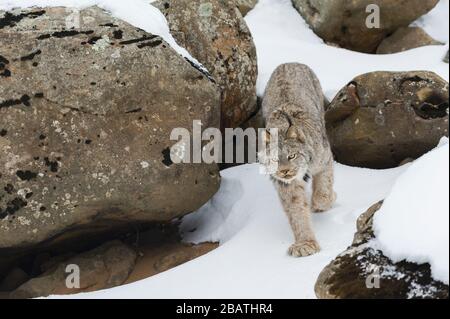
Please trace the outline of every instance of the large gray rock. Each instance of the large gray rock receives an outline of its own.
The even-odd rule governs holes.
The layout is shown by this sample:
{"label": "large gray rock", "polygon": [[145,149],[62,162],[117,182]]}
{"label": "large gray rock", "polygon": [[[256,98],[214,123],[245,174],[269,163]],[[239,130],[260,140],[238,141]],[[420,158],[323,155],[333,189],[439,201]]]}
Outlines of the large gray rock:
{"label": "large gray rock", "polygon": [[187,1],[183,0],[162,0],[154,3],[164,14],[168,20],[171,31],[179,44],[184,47],[208,69],[219,84],[222,90],[222,113],[221,124],[222,128],[236,127],[243,123],[255,112],[257,107],[256,97],[257,64],[256,51],[251,34],[241,14],[232,1],[208,0]]}
{"label": "large gray rock", "polygon": [[420,265],[404,261],[399,263],[394,263],[381,252],[370,247],[367,243],[374,238],[373,225],[373,217],[382,206],[381,202],[374,205],[358,219],[357,228],[353,244],[326,267],[321,273],[315,285],[315,291],[318,298],[323,299],[402,299],[410,298],[419,299],[434,299],[438,298],[449,299],[449,286],[433,279],[431,275],[431,268],[429,264]]}
{"label": "large gray rock", "polygon": [[10,256],[11,250],[30,247],[43,242],[84,239],[86,233],[114,232],[131,225],[155,222],[166,222],[198,209],[217,191],[220,181],[217,165],[175,165],[170,161],[169,147],[175,143],[169,139],[172,128],[192,128],[192,120],[201,120],[205,127],[220,127],[220,89],[205,75],[179,55],[159,37],[147,33],[113,17],[95,6],[81,11],[81,30],[66,30],[66,19],[72,12],[63,8],[48,8],[0,13],[1,69],[9,76],[0,76],[0,261],[2,255]]}
{"label": "large gray rock", "polygon": [[[341,47],[363,52],[374,53],[383,39],[401,27],[406,27],[412,22],[432,9],[440,0],[331,0],[292,0],[293,4],[306,20],[316,34],[326,41],[340,45]],[[366,11],[367,6],[373,4],[378,5],[380,9],[380,28],[373,28],[369,29],[366,25],[366,20],[369,15]]]}
{"label": "large gray rock", "polygon": [[[30,298],[45,297],[51,295],[62,295],[93,291],[115,287],[123,284],[128,278],[134,268],[137,256],[136,252],[132,249],[119,241],[113,241],[105,244],[92,250],[59,263],[45,272],[39,277],[31,279],[19,287],[10,294],[10,298]],[[67,286],[67,282],[74,283],[68,276],[76,274],[71,266],[77,266],[79,271],[80,287]]]}
{"label": "large gray rock", "polygon": [[377,50],[377,54],[389,54],[401,52],[412,49],[424,46],[433,45],[442,45],[442,43],[435,40],[429,35],[420,27],[405,27],[399,29],[393,34],[382,41]]}
{"label": "large gray rock", "polygon": [[416,71],[418,72],[375,72],[362,75],[357,77],[341,90],[328,107],[326,114],[327,128],[331,145],[337,161],[341,163],[353,166],[373,168],[390,168],[395,167],[408,158],[418,158],[435,147],[443,136],[448,136],[448,116],[449,100],[448,83],[437,75],[431,72]]}

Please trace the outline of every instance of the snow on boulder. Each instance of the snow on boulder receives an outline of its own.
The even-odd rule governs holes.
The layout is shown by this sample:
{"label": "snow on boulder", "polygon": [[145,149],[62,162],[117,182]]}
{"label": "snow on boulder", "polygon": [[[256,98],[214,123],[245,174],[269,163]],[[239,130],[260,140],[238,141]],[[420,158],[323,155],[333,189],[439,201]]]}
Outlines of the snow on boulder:
{"label": "snow on boulder", "polygon": [[[0,10],[9,11],[15,9],[21,9],[33,7],[65,7],[77,10],[81,10],[91,6],[97,6],[109,12],[115,17],[123,20],[135,26],[152,34],[160,36],[180,54],[188,58],[193,60],[189,53],[183,48],[178,45],[170,33],[168,25],[163,14],[155,7],[149,4],[154,1],[136,0],[131,0],[127,1],[119,0],[0,0]],[[74,16],[73,22],[75,22],[76,17]]]}
{"label": "snow on boulder", "polygon": [[386,200],[375,204],[358,218],[357,229],[352,246],[337,257],[322,271],[315,285],[315,291],[318,298],[329,299],[362,298],[392,298],[396,299],[411,298],[448,298],[449,246],[449,179],[448,175],[449,157],[448,140],[444,139],[440,146],[414,163],[398,178]]}
{"label": "snow on boulder", "polygon": [[441,146],[416,161],[397,181],[374,220],[374,229],[376,237],[376,243],[386,256],[397,262],[404,260],[420,264],[428,262],[431,266],[433,278],[449,284],[449,151],[448,139],[444,140]]}

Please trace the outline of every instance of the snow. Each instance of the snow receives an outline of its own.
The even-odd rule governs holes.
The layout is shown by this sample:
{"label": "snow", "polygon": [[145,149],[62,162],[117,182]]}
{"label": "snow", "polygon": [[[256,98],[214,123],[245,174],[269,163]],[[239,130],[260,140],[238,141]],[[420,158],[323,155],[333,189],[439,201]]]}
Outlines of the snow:
{"label": "snow", "polygon": [[[385,198],[396,179],[407,167],[380,171],[336,165],[336,189],[339,197],[334,209],[324,214],[315,214],[313,220],[315,230],[323,252],[310,257],[298,259],[287,256],[287,249],[293,242],[293,235],[272,183],[268,176],[260,174],[259,165],[253,164],[230,169],[222,172],[223,180],[220,190],[213,200],[197,212],[186,217],[181,227],[185,235],[185,240],[196,242],[218,240],[222,243],[219,248],[206,255],[163,273],[136,283],[103,291],[77,295],[63,298],[242,298],[246,299],[261,298],[315,298],[313,287],[320,272],[327,264],[351,244],[356,228],[356,219],[373,204]],[[355,195],[355,190],[363,190]],[[192,233],[188,232],[197,229]]]}
{"label": "snow", "polygon": [[[268,177],[260,174],[258,165],[245,165],[222,172],[223,182],[218,194],[200,210],[184,218],[181,227],[185,240],[190,242],[219,241],[220,247],[206,255],[148,279],[121,287],[63,298],[310,298],[315,298],[314,285],[319,274],[324,267],[351,244],[356,228],[356,219],[371,206],[380,200],[387,198],[382,219],[377,220],[377,229],[381,237],[379,245],[391,242],[390,232],[396,229],[399,242],[393,249],[400,249],[409,243],[421,243],[417,248],[404,249],[405,254],[401,256],[385,247],[381,249],[398,258],[410,258],[420,262],[431,261],[435,277],[448,280],[448,216],[441,213],[448,204],[448,192],[445,196],[442,189],[448,186],[448,164],[446,174],[442,162],[448,163],[448,144],[412,164],[389,170],[373,170],[336,165],[336,190],[338,197],[335,207],[327,213],[313,215],[314,227],[322,249],[318,255],[297,259],[287,256],[287,249],[293,241],[293,235],[274,188]],[[258,95],[262,95],[271,74],[278,65],[288,62],[299,62],[309,65],[317,74],[329,99],[357,75],[373,71],[398,71],[427,70],[435,72],[448,81],[450,68],[442,60],[448,49],[449,0],[442,0],[436,9],[416,22],[438,40],[445,42],[446,46],[428,46],[390,55],[371,55],[328,46],[312,32],[288,0],[260,0],[256,7],[247,15],[246,20],[254,38],[258,54],[259,76],[257,85]],[[96,4],[128,22],[149,32],[161,35],[174,47],[178,47],[169,32],[164,17],[146,1],[130,0],[0,0],[0,7],[23,6],[54,4],[80,7]],[[419,224],[426,228],[427,238],[415,236]],[[386,227],[383,218],[392,218],[396,224]],[[400,211],[402,220],[391,215],[400,208],[407,208]],[[402,225],[411,232],[397,232]],[[439,256],[439,252],[446,247],[447,255]],[[419,208],[427,214],[419,215]]]}
{"label": "snow", "polygon": [[442,61],[448,49],[448,16],[449,0],[442,0],[438,8],[420,21],[430,26],[425,29],[441,41],[447,43],[445,46],[428,46],[390,55],[375,55],[356,52],[327,45],[313,33],[306,23],[291,4],[291,0],[260,0],[255,9],[246,16],[246,21],[252,33],[257,50],[259,69],[259,76],[257,86],[257,90],[259,97],[264,94],[265,87],[272,73],[278,65],[290,62],[298,62],[308,65],[315,71],[321,82],[328,99],[333,99],[337,92],[355,77],[361,74],[374,71],[399,71],[428,70],[436,73],[448,81],[449,77],[449,66]]}
{"label": "snow", "polygon": [[374,246],[382,250],[384,254],[395,262],[405,260],[419,264],[430,263],[433,277],[447,284],[449,283],[449,146],[447,138],[440,146],[413,163],[397,180],[390,194],[386,199],[380,211],[374,217],[374,229],[376,237]]}
{"label": "snow", "polygon": [[0,0],[0,10],[11,10],[17,8],[42,7],[56,7],[56,6],[80,9],[80,10],[91,6],[97,6],[109,12],[115,17],[127,22],[132,25],[152,34],[158,35],[162,38],[181,55],[200,65],[186,50],[178,45],[170,32],[167,21],[163,14],[155,7],[150,4],[156,0],[67,0],[66,0]]}

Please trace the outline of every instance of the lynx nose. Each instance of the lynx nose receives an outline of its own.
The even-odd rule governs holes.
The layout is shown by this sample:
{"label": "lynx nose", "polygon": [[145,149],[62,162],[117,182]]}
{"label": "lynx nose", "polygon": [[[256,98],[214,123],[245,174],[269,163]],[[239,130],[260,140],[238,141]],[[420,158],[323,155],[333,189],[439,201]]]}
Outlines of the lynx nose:
{"label": "lynx nose", "polygon": [[290,171],[289,169],[283,169],[285,170],[281,170],[280,173],[282,176],[286,176],[289,175]]}

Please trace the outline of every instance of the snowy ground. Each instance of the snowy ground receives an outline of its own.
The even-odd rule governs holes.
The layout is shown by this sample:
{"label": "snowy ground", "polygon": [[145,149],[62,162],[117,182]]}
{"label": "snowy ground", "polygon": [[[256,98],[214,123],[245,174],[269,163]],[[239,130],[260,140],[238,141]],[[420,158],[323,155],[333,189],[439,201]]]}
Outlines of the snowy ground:
{"label": "snowy ground", "polygon": [[246,165],[223,172],[223,184],[220,191],[210,203],[195,214],[188,217],[183,226],[185,231],[198,227],[196,232],[190,234],[187,238],[197,242],[207,239],[221,240],[221,246],[210,253],[183,265],[140,282],[104,291],[75,296],[82,298],[315,298],[313,287],[321,270],[351,243],[356,229],[355,223],[358,216],[373,204],[385,197],[398,176],[404,171],[405,167],[382,171],[358,169],[337,165],[336,189],[340,197],[335,208],[327,213],[314,215],[314,226],[323,251],[315,256],[299,259],[292,258],[287,255],[287,250],[293,239],[289,225],[282,210],[272,184],[267,176],[260,175],[258,165]]}
{"label": "snowy ground", "polygon": [[[223,171],[223,185],[213,200],[197,212],[185,218],[182,227],[188,241],[197,242],[212,240],[220,241],[221,246],[207,255],[143,281],[109,290],[69,297],[90,298],[315,298],[313,287],[319,273],[329,262],[350,245],[356,228],[356,218],[373,204],[387,196],[396,180],[408,167],[377,171],[336,165],[336,188],[338,199],[335,208],[324,214],[314,216],[314,226],[322,248],[322,253],[307,258],[297,259],[288,257],[286,252],[293,239],[290,228],[280,206],[276,193],[267,176],[260,175],[257,165],[248,165]],[[357,75],[368,72],[384,70],[393,71],[427,70],[434,71],[448,81],[450,69],[442,61],[448,49],[449,0],[442,0],[437,8],[417,22],[438,40],[445,42],[446,46],[432,46],[420,48],[397,54],[380,56],[354,52],[329,46],[312,33],[288,0],[262,0],[246,18],[253,35],[257,49],[259,67],[258,92],[261,96],[272,72],[279,64],[296,61],[309,65],[316,72],[322,83],[327,96],[332,99],[337,91]],[[144,20],[135,17],[142,17],[141,7],[132,0],[121,6],[117,0],[82,0],[86,2],[116,3],[117,7],[110,7],[113,14],[140,25]],[[48,0],[0,0],[0,6],[20,2],[55,2]],[[159,22],[156,26],[148,25],[145,29],[161,27],[164,33],[164,25]],[[157,20],[162,17],[145,7]]]}

